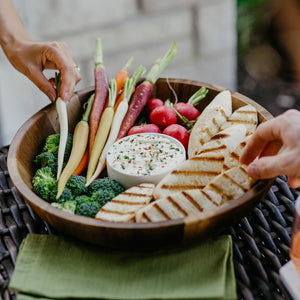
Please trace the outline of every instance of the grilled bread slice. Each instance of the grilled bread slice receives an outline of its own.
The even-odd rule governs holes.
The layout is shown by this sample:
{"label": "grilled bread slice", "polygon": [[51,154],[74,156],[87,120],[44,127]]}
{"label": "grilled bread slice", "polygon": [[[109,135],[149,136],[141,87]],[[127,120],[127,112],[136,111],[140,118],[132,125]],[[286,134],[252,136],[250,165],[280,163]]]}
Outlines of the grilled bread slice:
{"label": "grilled bread slice", "polygon": [[[190,189],[197,189],[202,188],[216,176],[222,172],[224,163],[224,154],[221,152],[214,151],[210,152],[206,152],[200,155],[195,156],[187,160],[181,164],[174,170],[164,177],[157,185],[154,192],[154,198],[157,199],[165,197],[175,192]],[[223,150],[227,151],[225,146]]]}
{"label": "grilled bread slice", "polygon": [[203,191],[207,193],[209,192],[218,193],[222,198],[221,204],[239,197],[249,190],[255,181],[256,180],[249,176],[244,168],[239,166],[240,167],[234,167],[224,172],[218,176],[213,179],[203,190]]}
{"label": "grilled bread slice", "polygon": [[[246,127],[242,124],[234,124],[230,126],[229,126],[225,129],[221,131],[216,134],[206,143],[200,147],[199,148],[199,152],[196,152],[196,156],[197,155],[210,151],[215,150],[217,150],[225,146],[226,146],[229,152],[232,152],[246,136],[247,132],[247,131]],[[227,155],[228,152],[224,152],[224,155]]]}
{"label": "grilled bread slice", "polygon": [[153,197],[153,193],[155,185],[151,183],[143,183],[139,185],[131,187],[108,202],[104,205],[96,215],[95,218],[101,220],[105,221],[118,222],[134,222],[136,212],[145,206],[151,201]]}
{"label": "grilled bread slice", "polygon": [[154,198],[156,199],[163,198],[176,192],[191,189],[200,189],[206,186],[213,178],[222,173],[225,159],[234,148],[245,138],[246,128],[242,125],[233,125],[213,137],[210,141],[203,145],[199,154],[185,161],[167,175],[159,182],[154,191]]}
{"label": "grilled bread slice", "polygon": [[256,108],[249,104],[244,106],[243,106],[235,110],[224,124],[223,123],[222,129],[224,129],[234,124],[242,124],[246,127],[247,131],[247,135],[253,133],[256,129],[258,122],[258,116]]}
{"label": "grilled bread slice", "polygon": [[209,210],[215,209],[224,203],[240,196],[249,189],[250,189],[255,180],[248,176],[245,170],[240,167],[235,167],[217,176],[203,189],[180,191],[164,198],[159,199],[142,208],[136,215],[136,221],[145,223],[150,222],[166,221],[171,219],[184,218],[190,215],[198,214],[202,214]]}
{"label": "grilled bread slice", "polygon": [[229,155],[225,157],[224,166],[223,165],[224,171],[225,171],[231,168],[240,166],[244,168],[245,170],[247,167],[247,166],[243,164],[241,164],[240,159],[241,154],[247,143],[251,137],[251,135],[247,135],[244,140],[239,144],[237,146],[234,150],[229,153]]}
{"label": "grilled bread slice", "polygon": [[188,150],[188,157],[190,158],[194,156],[199,152],[199,148],[205,143],[214,135],[220,131],[221,127],[226,121],[228,117],[232,114],[232,102],[231,95],[230,91],[226,90],[219,93],[212,101],[202,112],[194,126],[191,132],[189,141]]}
{"label": "grilled bread slice", "polygon": [[155,201],[138,211],[136,215],[136,222],[153,222],[164,221],[172,219],[183,218],[189,215],[192,215],[203,212],[207,210],[213,209],[219,206],[222,200],[219,194],[210,192],[206,193],[198,189],[196,190],[189,190],[178,192],[164,198]]}

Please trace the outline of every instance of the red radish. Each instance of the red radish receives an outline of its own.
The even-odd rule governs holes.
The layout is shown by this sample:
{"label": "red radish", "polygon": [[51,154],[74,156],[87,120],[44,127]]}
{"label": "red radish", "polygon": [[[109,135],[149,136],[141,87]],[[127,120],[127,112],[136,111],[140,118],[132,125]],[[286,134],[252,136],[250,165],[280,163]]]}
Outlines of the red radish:
{"label": "red radish", "polygon": [[134,124],[139,115],[150,99],[152,94],[153,86],[161,72],[162,72],[177,52],[176,43],[173,43],[168,51],[165,56],[157,60],[152,67],[146,78],[136,89],[135,93],[134,93],[127,112],[124,118],[120,129],[118,135],[117,140],[123,137],[127,134],[129,130]]}
{"label": "red radish", "polygon": [[140,133],[161,133],[161,131],[159,127],[157,125],[153,124],[144,124],[146,125],[142,125],[134,126],[129,130],[127,135],[130,135]]}
{"label": "red radish", "polygon": [[173,124],[171,125],[170,125],[163,130],[163,134],[169,135],[169,136],[173,137],[182,143],[186,150],[188,148],[189,136],[189,134],[187,130],[182,126],[178,124]]}
{"label": "red radish", "polygon": [[174,108],[183,116],[187,118],[189,120],[195,120],[200,114],[200,113],[197,108],[196,108],[192,105],[187,103],[181,102],[177,102],[179,103],[174,104]]}
{"label": "red radish", "polygon": [[154,124],[155,124],[161,128],[164,128],[172,124],[175,124],[177,121],[177,117],[175,112],[171,107],[165,106],[159,106],[152,111],[150,115],[150,121]]}
{"label": "red radish", "polygon": [[98,128],[100,120],[106,101],[108,93],[108,76],[105,68],[103,64],[102,49],[101,40],[98,38],[96,41],[96,47],[95,66],[94,70],[95,84],[95,96],[90,115],[89,128],[89,154],[90,156],[92,151],[94,142]]}
{"label": "red radish", "polygon": [[165,105],[164,104],[164,103],[161,99],[157,98],[153,98],[151,99],[147,102],[146,109],[148,115],[150,115],[150,114],[153,110],[154,109],[157,107]]}

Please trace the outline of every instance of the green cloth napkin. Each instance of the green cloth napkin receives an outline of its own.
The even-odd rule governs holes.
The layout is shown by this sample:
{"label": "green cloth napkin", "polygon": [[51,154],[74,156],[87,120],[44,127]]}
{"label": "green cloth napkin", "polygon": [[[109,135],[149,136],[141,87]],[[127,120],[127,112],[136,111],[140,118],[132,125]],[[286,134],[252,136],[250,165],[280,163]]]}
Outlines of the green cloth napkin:
{"label": "green cloth napkin", "polygon": [[108,250],[63,237],[52,235],[43,235],[29,234],[23,242],[19,252],[13,276],[10,283],[9,288],[19,292],[18,300],[41,299],[64,299],[68,298],[85,299],[203,299],[236,299],[236,289],[232,255],[232,241],[229,235],[219,236],[201,243],[178,249],[149,252],[141,251],[128,252]]}

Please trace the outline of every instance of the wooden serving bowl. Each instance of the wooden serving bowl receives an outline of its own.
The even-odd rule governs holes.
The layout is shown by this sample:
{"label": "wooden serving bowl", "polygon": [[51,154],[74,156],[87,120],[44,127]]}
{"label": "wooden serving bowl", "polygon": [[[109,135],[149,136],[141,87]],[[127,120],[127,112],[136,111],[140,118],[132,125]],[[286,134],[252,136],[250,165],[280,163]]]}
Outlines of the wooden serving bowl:
{"label": "wooden serving bowl", "polygon": [[[36,155],[41,151],[47,136],[59,131],[59,125],[55,105],[50,104],[31,117],[17,132],[10,146],[8,156],[8,168],[10,176],[17,189],[37,214],[55,229],[58,233],[76,238],[83,241],[107,247],[120,248],[151,248],[176,247],[219,233],[236,221],[244,216],[264,198],[272,184],[274,179],[257,181],[251,189],[240,197],[227,203],[213,211],[209,211],[204,215],[196,215],[180,219],[150,223],[120,223],[106,222],[87,217],[67,213],[53,207],[47,202],[40,198],[33,192],[31,180],[35,172],[33,161]],[[175,79],[159,79],[155,85],[153,92],[153,97],[174,100],[174,95],[168,84],[172,86],[180,101],[185,101],[202,86],[210,90],[205,99],[201,101],[198,107],[200,112],[224,88],[214,85],[187,80]],[[90,87],[76,92],[68,106],[69,126],[69,131],[72,132],[82,113],[82,105],[93,91],[94,87]],[[233,110],[246,104],[251,104],[258,110],[259,122],[271,119],[272,115],[257,103],[250,99],[236,92],[232,92]]]}

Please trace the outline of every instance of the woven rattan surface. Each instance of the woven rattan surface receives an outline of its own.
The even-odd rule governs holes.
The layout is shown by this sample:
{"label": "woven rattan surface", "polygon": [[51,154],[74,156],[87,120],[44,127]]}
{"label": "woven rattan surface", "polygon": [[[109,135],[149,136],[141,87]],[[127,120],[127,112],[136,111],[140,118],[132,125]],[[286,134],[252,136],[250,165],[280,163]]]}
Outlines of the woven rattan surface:
{"label": "woven rattan surface", "polygon": [[[280,280],[278,272],[280,267],[289,260],[289,250],[294,212],[294,201],[300,192],[289,188],[284,177],[277,177],[275,182],[265,199],[244,218],[225,231],[233,236],[234,259],[237,287],[238,299],[290,299]],[[16,299],[16,294],[7,290],[8,284],[13,272],[18,250],[22,241],[28,233],[49,234],[53,232],[49,226],[38,217],[26,203],[11,182],[7,168],[7,157],[8,147],[3,147],[0,151],[0,273],[0,299]]]}

